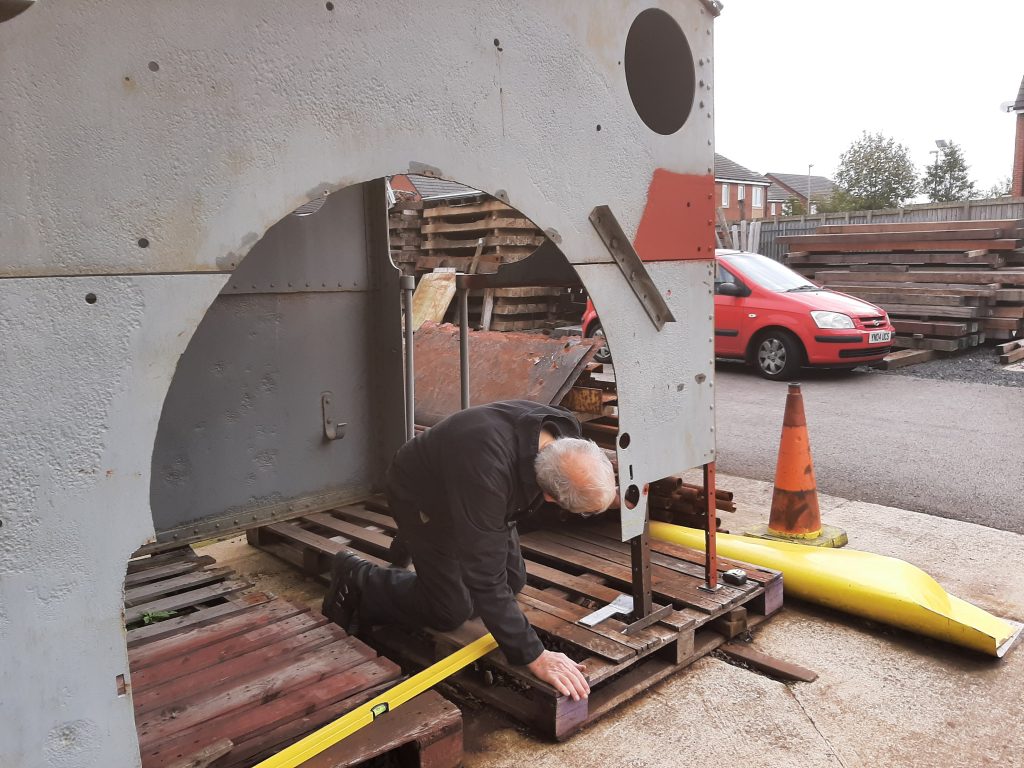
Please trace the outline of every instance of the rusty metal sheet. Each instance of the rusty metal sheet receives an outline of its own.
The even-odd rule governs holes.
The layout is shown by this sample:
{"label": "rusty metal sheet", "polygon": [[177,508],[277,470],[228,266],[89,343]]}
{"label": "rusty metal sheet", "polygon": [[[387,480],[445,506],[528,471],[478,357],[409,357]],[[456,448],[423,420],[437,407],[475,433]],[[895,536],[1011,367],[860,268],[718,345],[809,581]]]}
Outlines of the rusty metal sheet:
{"label": "rusty metal sheet", "polygon": [[[576,337],[552,338],[538,334],[475,331],[470,334],[470,403],[476,405],[509,399],[526,399],[548,404],[558,404],[570,389],[593,356],[595,350],[592,340]],[[415,334],[415,387],[417,424],[431,426],[460,408],[459,346],[459,328],[450,324],[425,323]]]}

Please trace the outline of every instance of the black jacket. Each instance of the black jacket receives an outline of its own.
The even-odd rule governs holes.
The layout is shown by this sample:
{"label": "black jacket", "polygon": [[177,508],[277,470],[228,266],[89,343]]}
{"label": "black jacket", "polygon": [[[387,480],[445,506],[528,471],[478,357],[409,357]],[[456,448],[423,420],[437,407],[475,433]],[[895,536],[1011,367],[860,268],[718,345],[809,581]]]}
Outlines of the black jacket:
{"label": "black jacket", "polygon": [[528,664],[540,655],[544,647],[518,606],[506,579],[506,562],[514,523],[543,502],[534,467],[542,427],[558,437],[580,437],[580,424],[568,410],[523,400],[512,400],[477,406],[453,414],[401,447],[388,473],[389,491],[419,506],[442,535],[450,535],[457,549],[462,568],[462,577],[482,620],[512,664]]}

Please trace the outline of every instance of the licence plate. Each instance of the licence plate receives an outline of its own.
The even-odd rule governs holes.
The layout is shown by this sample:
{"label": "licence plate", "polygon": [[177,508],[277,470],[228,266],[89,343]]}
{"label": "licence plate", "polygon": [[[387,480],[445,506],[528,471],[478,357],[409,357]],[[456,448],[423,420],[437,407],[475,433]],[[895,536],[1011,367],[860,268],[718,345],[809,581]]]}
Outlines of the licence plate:
{"label": "licence plate", "polygon": [[873,331],[869,333],[869,344],[891,342],[892,331]]}

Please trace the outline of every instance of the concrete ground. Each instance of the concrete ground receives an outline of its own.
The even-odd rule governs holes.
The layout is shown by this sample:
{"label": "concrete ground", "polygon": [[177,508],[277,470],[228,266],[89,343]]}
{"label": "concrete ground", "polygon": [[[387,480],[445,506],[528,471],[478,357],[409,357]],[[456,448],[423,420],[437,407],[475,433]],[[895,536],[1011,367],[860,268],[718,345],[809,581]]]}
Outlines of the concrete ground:
{"label": "concrete ground", "polygon": [[[710,656],[619,709],[562,745],[537,741],[513,723],[486,710],[466,709],[466,766],[473,768],[565,768],[569,766],[629,766],[727,765],[732,768],[905,767],[1024,765],[1024,697],[1024,648],[1018,647],[998,660],[790,600],[783,612],[755,633],[753,648],[816,670],[821,675],[815,683],[784,684]],[[852,547],[903,558],[926,570],[951,592],[1001,616],[1019,621],[1024,619],[1024,574],[1016,567],[1024,558],[1024,536],[964,522],[824,495],[820,499],[824,521],[847,529]],[[269,588],[316,605],[322,588],[236,538],[203,550]],[[766,519],[772,485],[720,474],[719,485],[735,492],[738,512],[724,515],[723,526],[735,531]]]}
{"label": "concrete ground", "polygon": [[[847,373],[806,371],[801,374],[810,441],[819,489],[829,493],[1024,533],[1024,514],[1020,502],[1024,495],[1024,388],[862,372]],[[786,383],[766,381],[744,366],[719,361],[716,372],[718,468],[725,473],[764,480],[773,480],[786,395]]]}

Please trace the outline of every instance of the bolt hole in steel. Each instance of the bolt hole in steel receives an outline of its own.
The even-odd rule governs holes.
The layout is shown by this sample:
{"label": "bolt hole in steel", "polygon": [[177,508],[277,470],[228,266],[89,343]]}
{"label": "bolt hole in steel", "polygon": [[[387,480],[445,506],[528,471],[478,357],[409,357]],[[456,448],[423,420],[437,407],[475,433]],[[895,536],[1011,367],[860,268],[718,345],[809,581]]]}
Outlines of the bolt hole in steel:
{"label": "bolt hole in steel", "polygon": [[761,368],[767,372],[773,374],[778,374],[786,367],[787,355],[785,347],[779,339],[775,338],[768,338],[761,343],[758,349],[758,361]]}
{"label": "bolt hole in steel", "polygon": [[150,246],[150,242],[147,238],[143,237],[138,239],[137,243],[140,248],[146,248]]}
{"label": "bolt hole in steel", "polygon": [[86,303],[91,305],[97,303],[97,295],[91,292],[86,294],[85,299]]}
{"label": "bolt hole in steel", "polygon": [[333,11],[335,7],[333,2],[328,2],[324,5],[328,11]]}
{"label": "bolt hole in steel", "polygon": [[159,71],[160,67],[156,61],[151,61],[147,64],[150,71],[155,72]]}
{"label": "bolt hole in steel", "polygon": [[628,509],[632,509],[636,507],[640,499],[640,490],[636,484],[628,486],[623,500],[625,505]]}
{"label": "bolt hole in steel", "polygon": [[651,8],[641,12],[634,20],[627,35],[624,55],[626,83],[634,107],[641,120],[653,131],[662,135],[671,135],[680,129],[689,117],[694,99],[696,78],[692,55],[686,36],[671,15],[659,9]]}
{"label": "bolt hole in steel", "polygon": [[622,433],[619,438],[618,444],[620,448],[625,449],[630,445],[631,439],[629,433]]}

